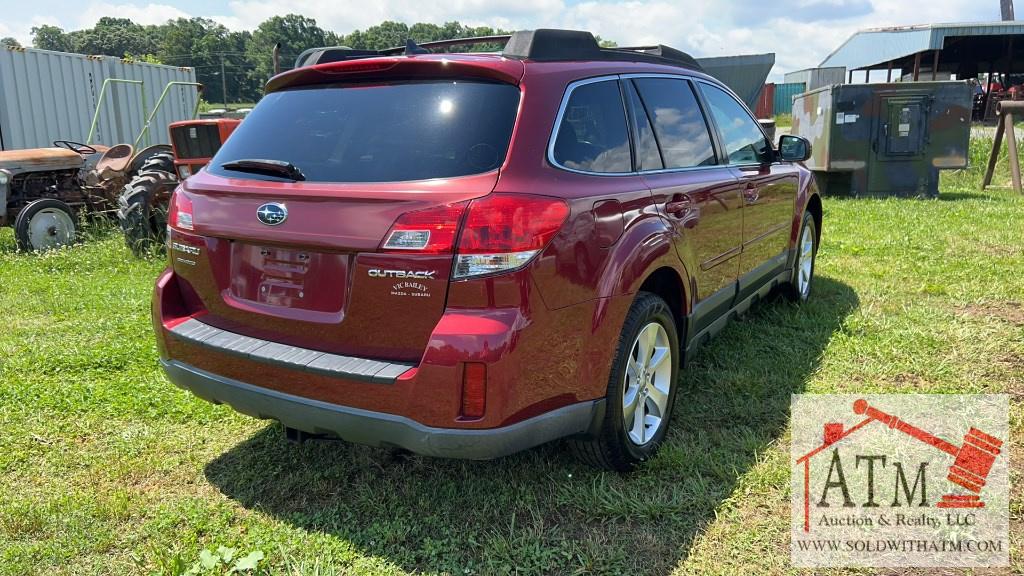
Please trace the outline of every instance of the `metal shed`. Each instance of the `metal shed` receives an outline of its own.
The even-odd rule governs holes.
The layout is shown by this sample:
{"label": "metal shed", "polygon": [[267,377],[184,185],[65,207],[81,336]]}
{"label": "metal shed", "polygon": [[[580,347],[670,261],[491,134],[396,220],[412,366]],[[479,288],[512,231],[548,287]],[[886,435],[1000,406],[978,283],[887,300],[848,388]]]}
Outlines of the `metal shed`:
{"label": "metal shed", "polygon": [[775,53],[701,58],[696,59],[705,72],[731,88],[739,97],[743,99],[751,110],[756,109],[759,95],[775,62]]}
{"label": "metal shed", "polygon": [[911,71],[915,80],[932,80],[932,72],[954,74],[960,79],[972,78],[981,73],[1012,74],[1024,61],[1024,22],[1018,21],[991,22],[938,24],[868,29],[856,32],[822,62],[820,67],[846,67],[852,77],[855,70],[888,70],[890,79],[892,69]]}
{"label": "metal shed", "polygon": [[846,83],[846,67],[839,67],[817,68],[812,68],[791,72],[784,75],[784,83],[791,84],[799,83],[805,85],[805,91],[812,91],[827,86]]}
{"label": "metal shed", "polygon": [[[92,143],[109,145],[134,142],[143,127],[143,109],[150,113],[168,82],[195,82],[194,69],[135,62],[107,56],[92,56],[32,49],[0,47],[0,150],[48,147],[57,139],[86,142],[105,79],[141,80],[144,91],[133,85],[109,83],[97,121]],[[176,86],[171,88],[164,103],[154,118],[143,144],[169,143],[166,127],[170,122],[192,118],[199,97],[195,89]]]}

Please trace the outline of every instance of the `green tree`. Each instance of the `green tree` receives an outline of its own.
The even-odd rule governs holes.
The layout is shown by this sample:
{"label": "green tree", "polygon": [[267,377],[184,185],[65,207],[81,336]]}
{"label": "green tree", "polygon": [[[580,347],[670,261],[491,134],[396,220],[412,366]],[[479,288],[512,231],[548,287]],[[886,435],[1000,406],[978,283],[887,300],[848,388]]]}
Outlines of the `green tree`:
{"label": "green tree", "polygon": [[33,47],[40,49],[68,52],[71,48],[70,39],[63,29],[59,27],[51,25],[42,25],[31,29],[31,33],[33,40]]}
{"label": "green tree", "polygon": [[101,17],[93,29],[77,31],[70,34],[72,51],[80,53],[124,57],[130,54],[147,54],[156,53],[158,41],[156,27],[144,27],[125,18]]}
{"label": "green tree", "polygon": [[[208,101],[226,103],[239,100],[241,96],[240,79],[248,75],[249,67],[244,54],[244,47],[226,27],[212,20],[196,17],[175,19],[161,26],[161,40],[157,57],[164,63],[181,66],[189,66],[195,69],[198,82],[205,86],[204,97]],[[224,78],[220,77],[223,69]]]}
{"label": "green tree", "polygon": [[275,16],[261,23],[253,32],[249,40],[245,51],[251,70],[251,78],[263,84],[273,73],[272,55],[275,44],[281,43],[281,52],[282,68],[287,69],[299,54],[309,48],[336,45],[339,39],[335,33],[326,31],[319,27],[314,19],[294,14],[290,14],[283,16]]}
{"label": "green tree", "polygon": [[15,48],[22,48],[21,44],[15,38],[11,37],[0,38],[0,45],[4,45]]}

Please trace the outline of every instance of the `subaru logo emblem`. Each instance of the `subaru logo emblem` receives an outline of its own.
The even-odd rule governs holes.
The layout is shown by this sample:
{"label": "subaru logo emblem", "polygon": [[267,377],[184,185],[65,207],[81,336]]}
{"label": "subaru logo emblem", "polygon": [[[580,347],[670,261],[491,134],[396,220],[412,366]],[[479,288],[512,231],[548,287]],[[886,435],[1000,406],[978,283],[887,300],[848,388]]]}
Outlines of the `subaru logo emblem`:
{"label": "subaru logo emblem", "polygon": [[270,226],[274,226],[282,224],[287,218],[288,214],[287,208],[283,204],[277,203],[267,203],[260,206],[257,211],[257,217],[261,223]]}

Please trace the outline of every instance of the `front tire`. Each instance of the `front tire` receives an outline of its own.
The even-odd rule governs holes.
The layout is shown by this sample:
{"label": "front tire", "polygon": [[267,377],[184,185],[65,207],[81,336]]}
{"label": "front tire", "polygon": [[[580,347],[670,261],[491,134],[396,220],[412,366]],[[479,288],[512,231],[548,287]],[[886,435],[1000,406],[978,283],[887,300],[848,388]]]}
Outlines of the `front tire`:
{"label": "front tire", "polygon": [[74,212],[67,204],[59,200],[48,198],[32,201],[22,209],[15,220],[15,236],[18,249],[25,251],[43,251],[73,244],[77,238]]}
{"label": "front tire", "polygon": [[811,212],[805,212],[797,245],[797,252],[794,264],[793,273],[790,281],[785,287],[784,294],[790,301],[799,303],[806,302],[810,297],[816,262],[816,256],[818,249],[818,235],[815,221]]}
{"label": "front tire", "polygon": [[663,299],[653,293],[639,292],[627,316],[619,341],[607,389],[605,415],[594,438],[572,441],[574,450],[580,459],[593,466],[626,473],[655,454],[664,438],[672,415],[680,357],[678,334],[673,314]]}

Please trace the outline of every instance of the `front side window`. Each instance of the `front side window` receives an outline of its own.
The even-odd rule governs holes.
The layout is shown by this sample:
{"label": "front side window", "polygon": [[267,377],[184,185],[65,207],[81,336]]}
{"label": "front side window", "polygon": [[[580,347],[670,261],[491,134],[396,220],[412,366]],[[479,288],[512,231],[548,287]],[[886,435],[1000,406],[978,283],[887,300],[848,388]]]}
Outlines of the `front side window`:
{"label": "front side window", "polygon": [[708,84],[700,83],[700,87],[723,139],[723,145],[731,164],[760,164],[772,162],[772,147],[757,124],[743,106],[730,95],[719,88]]}
{"label": "front side window", "polygon": [[553,154],[556,163],[569,169],[599,173],[624,173],[632,171],[632,161],[626,117],[618,82],[614,80],[607,80],[577,86],[572,92],[565,108],[556,137]]}
{"label": "front side window", "polygon": [[709,129],[690,85],[686,80],[669,78],[639,78],[634,80],[636,86],[654,125],[654,129],[664,160],[665,168],[682,168],[715,165],[716,160]]}

